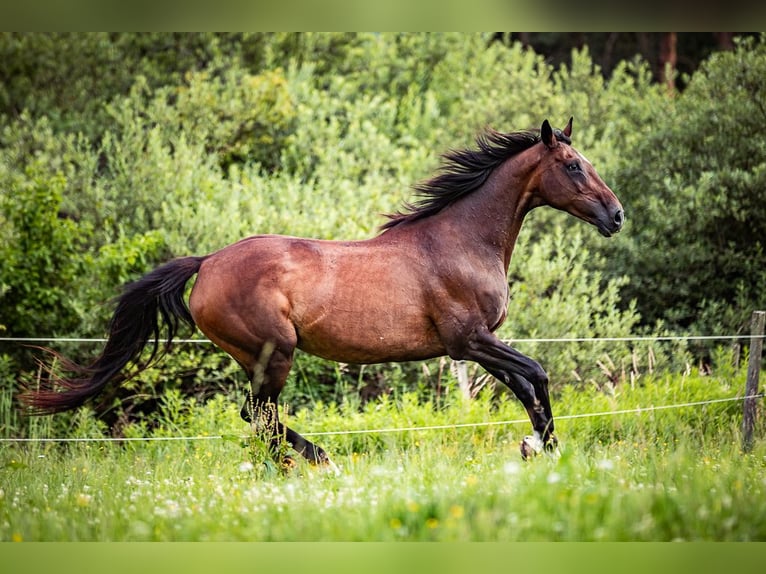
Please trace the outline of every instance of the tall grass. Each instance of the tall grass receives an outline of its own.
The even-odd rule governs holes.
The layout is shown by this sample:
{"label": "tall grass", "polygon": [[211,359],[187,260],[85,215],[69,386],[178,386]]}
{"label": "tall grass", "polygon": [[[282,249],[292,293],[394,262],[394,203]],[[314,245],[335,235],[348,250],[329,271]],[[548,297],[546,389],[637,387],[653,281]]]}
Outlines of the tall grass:
{"label": "tall grass", "polygon": [[[201,406],[166,397],[162,423],[155,432],[133,427],[134,435],[217,437],[208,440],[6,445],[0,449],[0,540],[256,540],[483,541],[562,540],[766,540],[766,446],[761,440],[750,455],[739,451],[739,402],[559,420],[557,432],[562,442],[561,458],[540,457],[524,464],[517,445],[529,424],[479,425],[526,418],[516,400],[491,398],[487,392],[469,403],[450,393],[438,408],[407,395],[366,405],[321,405],[288,416],[288,423],[323,445],[341,469],[338,475],[303,463],[286,473],[253,457],[235,404],[221,397]],[[595,389],[557,397],[556,414],[565,415],[672,404],[696,399],[735,396],[742,377],[731,380],[681,375],[661,377],[632,388],[626,384],[609,394]],[[416,427],[467,423],[478,426],[359,434],[316,435],[328,431]],[[87,414],[80,415],[79,434],[98,431],[97,424],[88,429]]]}

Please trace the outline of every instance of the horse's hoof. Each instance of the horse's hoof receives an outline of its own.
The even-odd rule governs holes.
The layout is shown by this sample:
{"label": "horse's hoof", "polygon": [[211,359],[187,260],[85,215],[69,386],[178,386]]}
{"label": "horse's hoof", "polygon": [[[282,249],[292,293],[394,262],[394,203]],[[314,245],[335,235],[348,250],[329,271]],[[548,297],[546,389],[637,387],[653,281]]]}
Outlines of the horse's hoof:
{"label": "horse's hoof", "polygon": [[546,454],[555,459],[560,458],[561,454],[558,445],[558,440],[555,435],[551,434],[548,441],[545,444],[544,449]]}
{"label": "horse's hoof", "polygon": [[526,435],[520,444],[521,455],[523,460],[527,460],[543,451],[544,445],[542,440],[537,433],[534,435]]}
{"label": "horse's hoof", "polygon": [[543,452],[557,460],[561,455],[558,445],[558,441],[555,436],[551,435],[548,441],[544,443],[537,432],[533,435],[526,435],[520,444],[521,455],[523,460],[527,460]]}
{"label": "horse's hoof", "polygon": [[336,476],[341,475],[340,470],[336,464],[331,460],[329,458],[325,458],[320,465],[320,469],[321,468],[331,473]]}

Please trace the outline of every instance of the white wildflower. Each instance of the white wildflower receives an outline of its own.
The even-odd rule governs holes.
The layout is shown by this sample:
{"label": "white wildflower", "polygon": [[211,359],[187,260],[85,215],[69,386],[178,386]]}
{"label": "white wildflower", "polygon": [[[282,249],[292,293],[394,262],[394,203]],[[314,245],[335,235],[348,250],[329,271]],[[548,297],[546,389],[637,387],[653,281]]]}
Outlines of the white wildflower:
{"label": "white wildflower", "polygon": [[608,471],[614,469],[614,462],[609,459],[605,458],[600,460],[596,463],[596,468],[603,471]]}

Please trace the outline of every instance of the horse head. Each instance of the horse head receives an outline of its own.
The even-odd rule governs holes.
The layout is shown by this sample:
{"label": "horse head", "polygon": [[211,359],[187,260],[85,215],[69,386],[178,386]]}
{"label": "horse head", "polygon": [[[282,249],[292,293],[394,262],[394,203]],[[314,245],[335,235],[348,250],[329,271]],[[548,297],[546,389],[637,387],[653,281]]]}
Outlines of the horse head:
{"label": "horse head", "polygon": [[595,226],[602,235],[609,237],[621,230],[624,222],[624,213],[622,205],[613,192],[600,177],[591,163],[579,152],[571,146],[571,138],[573,118],[570,117],[568,124],[563,130],[553,129],[547,119],[543,123],[540,131],[542,152],[538,168],[540,172],[533,206],[548,205],[571,214]]}

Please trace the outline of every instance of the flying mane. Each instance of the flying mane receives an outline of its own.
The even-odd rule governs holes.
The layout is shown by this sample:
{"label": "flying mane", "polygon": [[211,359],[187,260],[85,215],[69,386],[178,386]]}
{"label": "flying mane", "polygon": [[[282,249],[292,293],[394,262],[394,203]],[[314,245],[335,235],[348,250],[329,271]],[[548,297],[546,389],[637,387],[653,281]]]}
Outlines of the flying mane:
{"label": "flying mane", "polygon": [[[481,187],[493,171],[507,159],[525,150],[540,141],[539,130],[528,130],[510,133],[502,133],[488,128],[476,138],[477,149],[450,150],[442,155],[443,161],[438,174],[430,179],[414,186],[418,200],[412,203],[406,203],[403,211],[385,215],[389,219],[380,228],[384,231],[403,223],[416,221],[434,215],[455,201]],[[560,130],[554,130],[557,139],[566,143],[572,143]]]}

